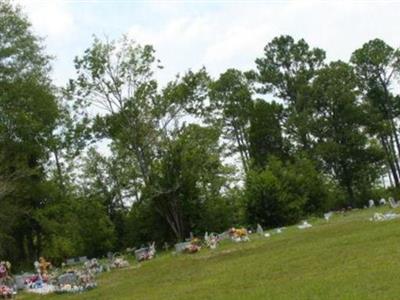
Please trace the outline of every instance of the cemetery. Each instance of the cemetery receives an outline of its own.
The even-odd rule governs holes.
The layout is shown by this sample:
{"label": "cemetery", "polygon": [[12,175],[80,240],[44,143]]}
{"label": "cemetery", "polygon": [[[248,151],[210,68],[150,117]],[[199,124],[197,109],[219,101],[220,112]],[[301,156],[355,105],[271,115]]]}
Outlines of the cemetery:
{"label": "cemetery", "polygon": [[[70,294],[73,299],[113,299],[112,294],[119,299],[148,299],[180,299],[192,289],[198,290],[193,299],[202,299],[206,294],[210,284],[218,286],[229,286],[229,292],[220,293],[215,289],[215,299],[239,299],[244,293],[258,297],[290,299],[296,295],[296,288],[307,282],[309,287],[302,290],[302,298],[349,293],[352,284],[362,284],[369,280],[369,274],[376,274],[375,280],[369,284],[376,288],[368,291],[361,289],[352,289],[350,295],[363,299],[380,298],[379,286],[385,289],[388,299],[400,291],[395,283],[397,279],[388,275],[400,267],[398,245],[400,241],[396,230],[400,224],[400,209],[380,200],[378,205],[358,210],[329,212],[329,218],[313,218],[302,221],[298,225],[265,230],[259,224],[251,235],[245,228],[229,228],[227,238],[221,238],[223,234],[205,233],[204,238],[191,237],[185,242],[176,244],[172,251],[162,251],[156,255],[155,243],[149,243],[149,247],[140,249],[125,255],[115,253],[104,259],[80,257],[75,259],[67,259],[59,269],[43,258],[33,264],[36,270],[34,274],[13,275],[11,265],[7,262],[1,262],[0,269],[1,291],[4,299],[62,299],[58,294]],[[387,266],[384,271],[376,266],[386,262]],[[209,271],[214,274],[212,282],[207,281]],[[324,273],[323,279],[316,275],[317,270]],[[175,288],[167,284],[174,279]],[[151,288],[154,282],[159,283]]]}
{"label": "cemetery", "polygon": [[400,299],[400,58],[399,37],[396,31],[400,17],[400,1],[283,1],[97,0],[0,0],[0,299],[29,300],[155,300],[362,299]]}

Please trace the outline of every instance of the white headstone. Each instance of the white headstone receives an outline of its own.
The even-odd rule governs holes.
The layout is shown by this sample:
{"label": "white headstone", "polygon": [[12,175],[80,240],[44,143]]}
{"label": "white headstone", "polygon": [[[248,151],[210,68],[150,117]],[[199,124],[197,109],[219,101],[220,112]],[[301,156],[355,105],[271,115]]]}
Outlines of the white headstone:
{"label": "white headstone", "polygon": [[303,224],[296,226],[300,229],[306,229],[311,227],[313,226],[306,221],[303,221]]}
{"label": "white headstone", "polygon": [[400,202],[396,202],[391,196],[388,200],[391,207],[392,208],[396,208],[400,206]]}
{"label": "white headstone", "polygon": [[374,200],[370,199],[368,203],[369,208],[371,208],[375,206],[375,204]]}
{"label": "white headstone", "polygon": [[257,224],[257,234],[263,235],[264,232],[263,229],[260,224]]}
{"label": "white headstone", "polygon": [[330,221],[329,220],[333,214],[333,212],[329,212],[324,214],[324,218],[326,221]]}

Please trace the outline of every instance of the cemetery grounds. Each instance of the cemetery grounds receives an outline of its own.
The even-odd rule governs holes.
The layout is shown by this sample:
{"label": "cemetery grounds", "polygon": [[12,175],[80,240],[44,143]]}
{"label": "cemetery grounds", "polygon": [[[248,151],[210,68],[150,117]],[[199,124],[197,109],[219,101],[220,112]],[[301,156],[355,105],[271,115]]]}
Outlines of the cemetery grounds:
{"label": "cemetery grounds", "polygon": [[154,299],[287,299],[400,299],[400,219],[376,222],[368,220],[377,212],[393,212],[400,213],[400,209],[393,210],[387,207],[360,210],[333,215],[328,222],[323,219],[307,219],[314,227],[302,230],[293,225],[277,235],[273,229],[269,238],[254,234],[250,236],[251,241],[243,243],[234,243],[230,241],[223,241],[216,250],[202,249],[199,253],[175,255],[171,253],[161,253],[155,259],[138,264],[131,258],[131,268],[119,269],[99,275],[97,288],[81,294],[55,295],[44,296],[29,294],[18,294],[17,299],[23,300],[96,299],[100,300],[123,299],[149,300]]}

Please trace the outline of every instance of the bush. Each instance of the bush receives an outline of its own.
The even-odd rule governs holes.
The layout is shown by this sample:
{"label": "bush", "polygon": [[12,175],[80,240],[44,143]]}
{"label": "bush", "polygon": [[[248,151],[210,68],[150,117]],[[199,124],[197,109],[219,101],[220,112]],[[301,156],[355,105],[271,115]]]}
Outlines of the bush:
{"label": "bush", "polygon": [[249,224],[255,224],[259,223],[267,227],[279,226],[296,223],[304,216],[311,213],[321,213],[334,204],[329,190],[329,186],[326,182],[323,176],[318,173],[312,162],[306,159],[299,159],[292,163],[285,163],[275,158],[269,160],[267,168],[261,171],[250,171],[246,180],[246,203],[247,217]]}

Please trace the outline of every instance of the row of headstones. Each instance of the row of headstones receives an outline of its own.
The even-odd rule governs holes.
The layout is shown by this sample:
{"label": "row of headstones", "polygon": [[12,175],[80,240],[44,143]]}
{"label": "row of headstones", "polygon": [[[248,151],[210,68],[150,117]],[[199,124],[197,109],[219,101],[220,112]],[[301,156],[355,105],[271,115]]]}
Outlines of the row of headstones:
{"label": "row of headstones", "polygon": [[[15,275],[14,277],[15,279],[15,283],[18,290],[23,290],[25,287],[25,283],[28,279],[32,277],[34,275],[31,273],[25,273],[21,275]],[[87,257],[86,256],[82,256],[80,257],[70,258],[66,260],[65,264],[68,266],[71,266],[79,264],[88,262],[89,261]],[[60,283],[63,283],[63,277],[67,277],[69,278],[77,275],[72,273],[71,273],[68,273],[61,275],[61,279]]]}
{"label": "row of headstones", "polygon": [[[189,244],[190,246],[191,241],[193,238],[192,232],[190,238],[183,242],[175,244],[175,252],[180,253],[186,249]],[[395,201],[391,196],[387,202],[385,198],[381,198],[377,203],[382,206],[389,203],[392,208],[400,207],[400,201]],[[85,256],[79,257],[68,259],[66,261],[66,265],[73,265],[87,262],[88,258]],[[140,261],[143,256],[149,251],[150,247],[143,247],[134,251],[136,259]],[[219,240],[229,239],[229,230],[218,235]],[[257,224],[257,228],[256,232],[263,235],[264,231],[260,224]],[[311,227],[311,225],[305,222],[298,227],[302,229]],[[370,199],[368,203],[370,208],[375,206],[375,200]],[[331,217],[332,213],[330,212],[324,215],[324,217],[327,221]],[[282,229],[278,228],[276,233],[280,233]]]}
{"label": "row of headstones", "polygon": [[[175,250],[178,254],[185,250],[190,243],[193,238],[193,234],[191,233],[189,238],[184,242],[179,243],[175,244]],[[139,249],[132,249],[135,254],[136,260],[140,261],[145,254],[149,251],[151,247],[142,247]],[[73,265],[87,262],[88,258],[85,256],[79,257],[68,259],[66,261],[66,265]],[[395,201],[391,196],[388,201],[392,208],[400,207],[400,201]],[[218,235],[219,240],[229,239],[229,231],[226,231]],[[256,230],[258,234],[264,234],[264,231],[259,223]],[[385,198],[381,198],[378,202],[380,206],[388,204]],[[298,226],[300,229],[312,227],[306,222]],[[370,208],[375,206],[375,200],[370,199],[368,203]],[[324,214],[324,219],[329,220],[333,212],[328,213]],[[112,256],[112,252],[107,255],[109,259]],[[277,231],[279,233],[281,232],[281,228],[278,228]]]}
{"label": "row of headstones", "polygon": [[[175,249],[176,253],[180,253],[184,251],[191,243],[190,240],[194,238],[191,234],[191,238],[188,239],[184,242],[179,243],[175,244]],[[228,230],[224,232],[219,234],[217,234],[218,240],[225,240],[230,238],[231,237]],[[268,233],[264,233],[264,231],[261,225],[257,223],[256,233],[265,236],[270,236],[270,234]],[[305,221],[297,227],[300,229],[303,229],[312,227],[313,226],[306,221]],[[285,227],[281,227],[283,228],[276,228],[275,231],[277,234],[282,233],[283,229],[285,229]],[[251,231],[248,232],[251,233]]]}
{"label": "row of headstones", "polygon": [[[183,242],[175,244],[175,252],[180,253],[186,249],[189,244],[190,246],[191,241],[193,238],[192,232],[190,238]],[[88,258],[85,256],[79,257],[68,259],[66,261],[66,265],[73,265],[87,262]],[[135,256],[139,262],[143,256],[149,251],[150,247],[143,247],[139,249],[134,250]],[[388,200],[388,202],[392,208],[400,207],[400,201],[395,201],[391,196]],[[220,240],[229,239],[229,232],[227,231],[217,235]],[[257,234],[264,234],[264,231],[259,223],[257,226]],[[382,198],[377,203],[382,206],[387,204],[386,199]],[[299,226],[300,229],[312,227],[307,223],[305,222]],[[370,199],[368,203],[370,208],[375,206],[375,200]],[[330,211],[329,213],[324,214],[324,218],[328,221],[332,214]],[[278,227],[277,231],[279,234],[282,230]]]}
{"label": "row of headstones", "polygon": [[65,262],[67,266],[70,266],[79,264],[86,263],[88,260],[87,256],[80,256],[82,257],[78,257],[66,259],[66,262]]}
{"label": "row of headstones", "polygon": [[[387,202],[385,198],[381,198],[378,202],[378,203],[380,206],[387,205],[388,202],[389,204],[392,208],[396,208],[400,206],[400,201],[395,201],[394,198],[390,197]],[[371,208],[376,206],[375,201],[372,199],[371,198],[368,202],[368,207]]]}
{"label": "row of headstones", "polygon": [[[191,243],[194,237],[192,233],[190,233],[190,238],[186,239],[186,241],[184,242],[176,243],[174,246],[176,254],[177,253],[182,253]],[[229,239],[230,237],[229,231],[225,231],[225,232],[219,234],[215,234],[218,238],[219,241]],[[207,232],[205,236],[209,236]],[[212,234],[214,234],[213,232]]]}

